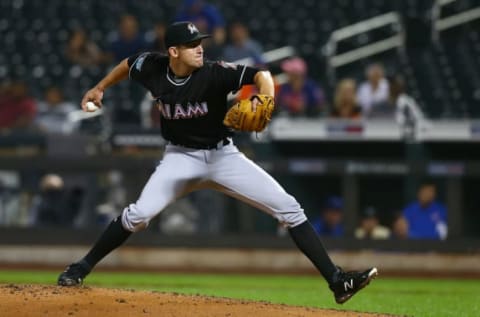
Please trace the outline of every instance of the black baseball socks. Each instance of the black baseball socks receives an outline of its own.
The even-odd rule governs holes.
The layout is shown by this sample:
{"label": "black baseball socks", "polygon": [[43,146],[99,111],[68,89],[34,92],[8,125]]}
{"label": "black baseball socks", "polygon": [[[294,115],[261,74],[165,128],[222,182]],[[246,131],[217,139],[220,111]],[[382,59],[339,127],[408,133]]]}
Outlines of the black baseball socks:
{"label": "black baseball socks", "polygon": [[113,250],[123,244],[132,233],[129,231],[123,228],[121,221],[119,216],[112,221],[97,241],[89,252],[81,261],[87,264],[92,268],[102,259]]}
{"label": "black baseball socks", "polygon": [[289,232],[293,240],[297,246],[310,260],[320,272],[330,285],[334,280],[338,270],[331,260],[321,241],[310,222],[308,220],[295,227],[289,228]]}
{"label": "black baseball socks", "polygon": [[[320,272],[330,285],[333,281],[338,270],[331,260],[321,241],[308,220],[303,223],[293,228],[289,228],[289,232],[293,240],[297,246],[310,260]],[[103,233],[89,252],[81,261],[92,268],[109,253],[124,243],[132,233],[124,228],[121,223],[120,217],[114,219]]]}

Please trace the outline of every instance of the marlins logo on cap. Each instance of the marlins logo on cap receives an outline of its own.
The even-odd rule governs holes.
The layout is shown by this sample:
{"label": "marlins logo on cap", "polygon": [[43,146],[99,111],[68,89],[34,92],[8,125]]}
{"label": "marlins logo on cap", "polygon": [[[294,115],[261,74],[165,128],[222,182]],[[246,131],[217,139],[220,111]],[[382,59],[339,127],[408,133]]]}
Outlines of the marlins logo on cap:
{"label": "marlins logo on cap", "polygon": [[167,28],[165,36],[165,46],[168,48],[173,46],[177,46],[182,44],[186,44],[191,42],[211,37],[211,34],[205,34],[201,33],[198,29],[193,23],[186,21],[182,22],[177,22],[172,24]]}
{"label": "marlins logo on cap", "polygon": [[191,23],[189,23],[188,26],[188,28],[192,34],[197,33],[199,32],[195,25]]}

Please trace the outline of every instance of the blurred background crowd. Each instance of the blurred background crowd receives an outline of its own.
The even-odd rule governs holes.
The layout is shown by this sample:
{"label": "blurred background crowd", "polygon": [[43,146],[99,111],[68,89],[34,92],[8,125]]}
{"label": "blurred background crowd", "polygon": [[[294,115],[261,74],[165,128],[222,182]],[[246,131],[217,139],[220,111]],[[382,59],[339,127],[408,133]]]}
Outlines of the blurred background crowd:
{"label": "blurred background crowd", "polygon": [[[166,26],[173,21],[191,20],[203,32],[211,33],[213,37],[203,42],[207,59],[250,64],[271,70],[276,80],[276,119],[307,119],[328,122],[364,122],[372,120],[388,120],[393,125],[440,120],[467,120],[479,118],[480,111],[480,18],[478,2],[471,0],[397,0],[337,0],[288,2],[275,0],[230,2],[209,0],[120,1],[0,0],[0,157],[4,163],[0,166],[0,226],[57,226],[79,228],[105,225],[139,194],[138,187],[155,165],[129,164],[128,159],[160,159],[162,141],[159,135],[159,114],[146,91],[134,83],[124,82],[106,92],[103,112],[91,115],[81,114],[79,104],[82,95],[119,61],[140,51],[165,51],[163,40]],[[319,234],[334,237],[352,236],[361,239],[446,239],[449,235],[448,224],[447,181],[441,178],[417,177],[414,182],[400,180],[364,181],[359,194],[364,196],[352,206],[339,180],[313,173],[299,185],[293,176],[280,175],[289,191],[301,193],[299,197]],[[150,229],[168,234],[219,233],[245,231],[284,234],[269,218],[218,194],[201,191],[181,200],[163,212]],[[262,157],[254,137],[238,135],[238,145],[252,158]],[[444,16],[452,16],[464,12],[474,12],[450,28],[440,27],[433,22]],[[356,213],[355,223],[345,226],[345,205]],[[358,34],[360,27],[354,23],[377,18],[366,24],[379,26]],[[479,228],[465,225],[461,235],[480,236]],[[250,86],[231,97],[231,103],[254,92]],[[363,57],[362,46],[373,50],[380,45],[386,47]],[[82,167],[55,165],[62,162],[82,161]],[[113,158],[124,160],[113,167],[104,162]],[[400,41],[390,47],[385,41],[397,37]],[[28,159],[29,164],[14,165],[19,158]],[[463,207],[473,214],[478,205],[470,208],[466,202]],[[357,55],[348,63],[348,51]],[[376,148],[377,157],[382,157],[383,148]],[[382,23],[391,17],[393,23]]]}

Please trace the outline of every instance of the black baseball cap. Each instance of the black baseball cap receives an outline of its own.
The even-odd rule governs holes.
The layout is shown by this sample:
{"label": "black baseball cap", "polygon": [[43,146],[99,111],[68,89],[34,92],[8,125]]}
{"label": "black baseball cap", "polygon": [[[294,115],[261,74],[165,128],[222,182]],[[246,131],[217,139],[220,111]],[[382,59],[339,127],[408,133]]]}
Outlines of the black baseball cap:
{"label": "black baseball cap", "polygon": [[165,45],[167,49],[172,46],[176,46],[211,37],[211,34],[206,34],[200,33],[196,26],[193,23],[186,21],[174,23],[168,26],[165,35]]}

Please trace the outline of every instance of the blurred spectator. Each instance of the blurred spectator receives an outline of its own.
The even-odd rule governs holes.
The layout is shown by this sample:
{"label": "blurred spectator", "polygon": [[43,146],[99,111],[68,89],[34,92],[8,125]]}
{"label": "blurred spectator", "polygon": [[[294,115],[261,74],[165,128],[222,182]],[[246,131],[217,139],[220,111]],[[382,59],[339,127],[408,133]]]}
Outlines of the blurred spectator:
{"label": "blurred spectator", "polygon": [[246,25],[241,22],[237,21],[232,23],[229,27],[229,31],[228,35],[229,41],[225,47],[223,51],[223,59],[229,62],[233,62],[237,61],[241,59],[250,58],[253,60],[253,64],[258,65],[263,65],[264,61],[262,56],[263,50],[260,43],[250,37],[249,31]]}
{"label": "blurred spectator", "polygon": [[225,22],[223,17],[217,7],[203,0],[184,0],[175,17],[175,22],[182,21],[190,21],[194,23],[200,31],[205,31],[213,36],[214,40],[216,39],[225,38]]}
{"label": "blurred spectator", "polygon": [[422,111],[413,98],[405,93],[405,84],[404,79],[400,76],[396,76],[390,79],[390,102],[395,110],[395,118],[398,124],[404,128],[421,129],[428,129],[432,124],[424,115]]}
{"label": "blurred spectator", "polygon": [[379,218],[378,220],[377,212],[375,208],[370,206],[364,210],[360,225],[355,232],[355,237],[358,239],[388,239],[390,235],[390,231],[387,227],[380,225]]}
{"label": "blurred spectator", "polygon": [[338,83],[335,91],[334,102],[334,108],[331,114],[333,118],[342,119],[357,119],[361,118],[362,114],[362,108],[358,105],[355,92],[356,90],[356,83],[354,79],[348,79],[343,79]]}
{"label": "blurred spectator", "polygon": [[104,226],[111,222],[114,218],[118,216],[119,212],[126,203],[126,189],[123,182],[123,175],[121,171],[115,170],[110,170],[106,175],[103,187],[104,194],[103,203],[99,204],[96,208],[97,215],[96,224]]}
{"label": "blurred spectator", "polygon": [[202,42],[205,57],[211,60],[217,60],[221,58],[226,37],[225,22],[223,17],[217,7],[203,0],[184,0],[176,15],[175,20],[176,22],[181,21],[190,21],[194,23],[201,33],[207,33],[212,35],[212,39],[206,39]]}
{"label": "blurred spectator", "polygon": [[72,226],[77,215],[80,209],[83,197],[83,192],[79,187],[69,192],[66,190],[63,179],[58,174],[47,174],[40,180],[40,193],[34,197],[31,210],[32,224],[43,226],[52,226],[56,225],[67,226]]}
{"label": "blurred spectator", "polygon": [[31,127],[37,111],[37,106],[36,102],[28,93],[27,85],[22,81],[15,81],[8,84],[0,90],[0,131],[5,131],[19,129],[25,129]]}
{"label": "blurred spectator", "polygon": [[376,63],[368,66],[366,72],[367,81],[363,82],[359,87],[357,94],[358,102],[362,109],[362,112],[365,117],[369,117],[372,108],[380,105],[388,103],[389,97],[389,84],[387,80],[384,75],[384,67],[380,64]]}
{"label": "blurred spectator", "polygon": [[[253,95],[258,93],[258,88],[254,85],[244,85],[235,95],[235,100],[236,102],[241,100],[250,98]],[[274,79],[275,91],[275,95],[277,95],[280,89],[280,86],[276,81],[274,76],[273,81]],[[273,111],[279,111],[279,107],[275,107],[277,108]]]}
{"label": "blurred spectator", "polygon": [[21,210],[21,206],[19,189],[21,188],[20,181],[20,176],[18,172],[10,171],[6,171],[0,170],[0,225],[3,226],[20,225],[25,222],[22,216]]}
{"label": "blurred spectator", "polygon": [[225,38],[221,38],[217,40],[214,38],[208,38],[204,40],[203,39],[202,43],[204,50],[204,57],[210,60],[219,60],[223,59],[223,54],[225,42]]}
{"label": "blurred spectator", "polygon": [[409,228],[407,220],[405,218],[401,212],[396,215],[395,215],[394,219],[392,223],[391,236],[392,239],[403,240],[408,239]]}
{"label": "blurred spectator", "polygon": [[69,134],[75,131],[78,127],[78,121],[76,122],[69,119],[69,114],[76,110],[80,110],[79,106],[77,106],[72,102],[65,100],[62,92],[58,86],[50,86],[45,92],[45,96],[43,101],[39,102],[38,113],[36,119],[36,125],[42,132],[51,133]]}
{"label": "blurred spectator", "polygon": [[344,232],[343,221],[343,201],[340,197],[334,196],[330,196],[327,200],[319,217],[313,220],[312,224],[315,229],[317,233],[323,236],[338,237],[343,236]]}
{"label": "blurred spectator", "polygon": [[[129,14],[121,16],[118,31],[113,35],[114,39],[110,46],[110,51],[113,56],[114,63],[120,63],[123,59],[140,52],[150,50],[152,44],[146,40],[147,36],[142,32],[140,32],[138,22],[135,16]],[[123,82],[116,88],[120,91],[112,96],[112,101],[116,106],[112,108],[112,118],[114,124],[137,125],[140,123],[140,112],[137,105],[142,101],[145,94],[144,88],[132,82]]]}
{"label": "blurred spectator", "polygon": [[276,99],[279,111],[284,112],[291,116],[315,116],[319,114],[322,109],[325,100],[323,92],[319,86],[311,79],[307,75],[307,65],[303,59],[299,57],[296,57],[283,61],[281,65],[282,70],[288,75],[288,82],[280,86],[280,89]]}
{"label": "blurred spectator", "polygon": [[155,24],[153,32],[154,36],[151,47],[151,50],[154,51],[164,53],[168,52],[167,51],[164,41],[165,37],[166,28],[166,24],[163,22],[159,22]]}
{"label": "blurred spectator", "polygon": [[161,113],[157,103],[152,96],[150,92],[148,92],[140,104],[140,119],[141,127],[145,129],[160,128],[160,123]]}
{"label": "blurred spectator", "polygon": [[136,53],[148,50],[149,46],[147,42],[143,33],[139,31],[139,27],[138,22],[136,17],[132,15],[123,15],[120,19],[118,30],[114,35],[114,39],[111,43],[110,48],[110,52],[113,56],[113,60],[117,63],[126,58]]}
{"label": "blurred spectator", "polygon": [[87,37],[87,35],[83,29],[78,29],[73,31],[69,38],[66,50],[66,56],[72,64],[77,64],[83,66],[95,66],[108,61],[109,59],[107,55],[92,41]]}
{"label": "blurred spectator", "polygon": [[199,212],[188,197],[181,198],[165,208],[162,212],[159,218],[159,230],[163,233],[169,235],[187,235],[197,233],[199,230],[198,226]]}
{"label": "blurred spectator", "polygon": [[447,212],[445,206],[436,200],[436,186],[429,182],[424,182],[419,188],[417,194],[417,200],[406,206],[402,213],[408,223],[409,228],[408,233],[409,238],[418,239],[446,239],[448,234],[447,221]]}
{"label": "blurred spectator", "polygon": [[379,119],[397,121],[398,117],[397,99],[399,95],[398,94],[398,86],[389,79],[389,101],[385,103],[381,103],[376,105],[371,108],[367,118],[372,119]]}
{"label": "blurred spectator", "polygon": [[405,83],[403,77],[399,75],[389,78],[389,102],[376,105],[371,109],[369,116],[371,118],[379,118],[396,120],[398,124],[403,125],[410,123],[419,124],[427,122],[422,112],[416,103],[414,99],[409,96],[405,93]]}

